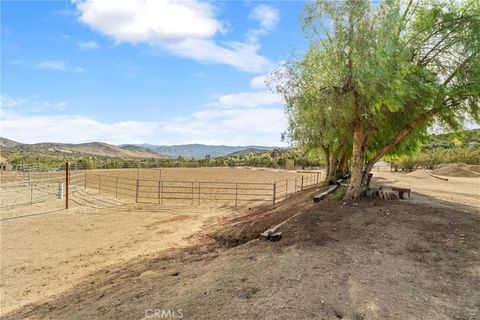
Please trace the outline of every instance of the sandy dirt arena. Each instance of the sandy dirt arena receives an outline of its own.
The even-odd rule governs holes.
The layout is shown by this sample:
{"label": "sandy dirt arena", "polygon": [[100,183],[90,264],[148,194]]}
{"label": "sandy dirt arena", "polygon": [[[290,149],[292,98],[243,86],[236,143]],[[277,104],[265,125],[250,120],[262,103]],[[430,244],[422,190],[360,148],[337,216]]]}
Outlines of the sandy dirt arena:
{"label": "sandy dirt arena", "polygon": [[[113,198],[109,195],[97,195],[94,189],[85,191],[80,186],[74,188],[69,210],[63,210],[64,200],[52,200],[2,211],[0,215],[1,255],[1,312],[5,313],[28,303],[35,302],[68,289],[96,270],[153,254],[160,251],[188,245],[190,237],[202,230],[214,228],[222,219],[230,218],[249,209],[244,206],[235,207],[215,203],[190,206],[163,206],[156,204],[137,204]],[[278,170],[212,168],[180,169],[162,169],[163,179],[176,180],[211,181],[270,182],[281,179],[300,177],[300,174]],[[138,174],[136,169],[125,170],[94,170],[103,175],[134,177]],[[159,171],[144,169],[138,171],[142,178],[155,178]]]}
{"label": "sandy dirt arena", "polygon": [[165,249],[184,246],[188,243],[188,238],[205,227],[213,224],[223,216],[232,216],[238,212],[233,208],[189,207],[160,208],[147,205],[129,205],[116,209],[98,209],[79,207],[26,218],[8,220],[0,222],[2,247],[1,259],[2,279],[1,295],[2,305],[2,313],[25,304],[36,301],[69,288],[83,277],[98,269],[148,255]]}

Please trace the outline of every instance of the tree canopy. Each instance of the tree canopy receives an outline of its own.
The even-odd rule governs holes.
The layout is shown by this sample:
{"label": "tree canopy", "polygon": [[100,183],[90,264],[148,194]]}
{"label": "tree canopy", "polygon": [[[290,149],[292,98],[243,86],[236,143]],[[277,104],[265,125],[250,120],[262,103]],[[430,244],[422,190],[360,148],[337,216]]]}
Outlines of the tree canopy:
{"label": "tree canopy", "polygon": [[286,134],[287,138],[303,147],[320,149],[327,161],[328,180],[334,180],[351,168],[351,178],[346,198],[358,198],[365,189],[368,175],[374,164],[386,154],[401,154],[410,152],[418,147],[427,134],[428,127],[434,125],[457,129],[462,127],[466,116],[480,122],[480,0],[456,1],[430,1],[412,0],[408,2],[387,0],[379,4],[373,4],[365,0],[349,0],[345,1],[319,1],[306,5],[302,19],[304,30],[310,46],[302,57],[293,59],[278,69],[273,78],[274,89],[284,97],[289,124]]}

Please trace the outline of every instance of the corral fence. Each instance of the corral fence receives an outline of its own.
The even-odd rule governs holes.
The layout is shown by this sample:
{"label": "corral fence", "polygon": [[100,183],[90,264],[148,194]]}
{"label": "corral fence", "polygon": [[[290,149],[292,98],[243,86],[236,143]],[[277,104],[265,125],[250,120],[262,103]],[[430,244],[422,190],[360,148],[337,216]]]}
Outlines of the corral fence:
{"label": "corral fence", "polygon": [[86,172],[84,176],[84,184],[85,190],[102,195],[131,200],[137,203],[147,203],[196,205],[221,202],[234,206],[258,202],[275,204],[280,201],[286,199],[288,195],[323,182],[324,177],[322,172],[303,174],[299,177],[282,179],[271,183],[245,182],[222,182],[200,181],[171,181],[156,179],[139,179]]}
{"label": "corral fence", "polygon": [[[67,196],[67,180],[65,172],[58,172],[38,174],[30,173],[16,180],[0,183],[0,208],[4,209],[27,205],[31,205],[53,199],[62,199]],[[84,173],[69,174],[68,185],[71,191],[81,190],[84,179]]]}
{"label": "corral fence", "polygon": [[218,182],[206,181],[173,181],[163,180],[160,175],[157,180],[140,177],[137,170],[137,178],[124,177],[120,175],[103,174],[93,171],[71,170],[67,164],[64,171],[24,171],[12,172],[2,175],[0,186],[0,208],[14,208],[18,206],[31,205],[54,199],[65,199],[65,208],[68,208],[68,196],[75,192],[81,192],[81,197],[91,197],[97,195],[107,196],[137,203],[156,203],[164,205],[195,205],[208,204],[243,205],[255,203],[269,203],[274,204],[285,199],[291,194],[309,187],[323,183],[324,178],[324,172],[301,172],[299,176],[287,178],[271,182],[247,182],[225,181]]}

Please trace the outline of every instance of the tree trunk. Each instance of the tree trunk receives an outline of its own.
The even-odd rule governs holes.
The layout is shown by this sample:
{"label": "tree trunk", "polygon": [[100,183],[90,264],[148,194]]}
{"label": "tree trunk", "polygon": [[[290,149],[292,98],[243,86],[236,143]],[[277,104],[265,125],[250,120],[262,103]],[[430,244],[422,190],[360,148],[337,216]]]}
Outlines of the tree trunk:
{"label": "tree trunk", "polygon": [[329,167],[328,174],[326,178],[326,185],[328,185],[332,184],[337,180],[338,174],[338,154],[336,153],[334,153],[331,157],[328,162],[329,163]]}
{"label": "tree trunk", "polygon": [[351,199],[356,199],[360,197],[363,192],[364,169],[365,139],[364,128],[362,120],[358,114],[355,120],[354,131],[354,137],[352,155],[352,173],[350,182],[344,199],[348,200]]}
{"label": "tree trunk", "polygon": [[341,178],[344,178],[348,173],[348,161],[349,159],[348,154],[344,154],[341,159],[340,163],[339,164],[339,175],[337,175]]}
{"label": "tree trunk", "polygon": [[328,148],[324,147],[323,150],[324,150],[324,154],[326,161],[326,174],[325,178],[324,185],[328,185],[329,183],[329,178],[331,174],[331,166],[330,157],[330,153]]}

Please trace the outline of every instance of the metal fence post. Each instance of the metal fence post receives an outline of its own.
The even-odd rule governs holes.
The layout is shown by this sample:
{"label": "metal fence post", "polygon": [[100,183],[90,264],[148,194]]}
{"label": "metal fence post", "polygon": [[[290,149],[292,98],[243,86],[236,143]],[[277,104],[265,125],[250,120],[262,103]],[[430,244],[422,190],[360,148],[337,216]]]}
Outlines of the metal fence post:
{"label": "metal fence post", "polygon": [[294,193],[298,192],[297,191],[297,177],[295,177],[294,188]]}
{"label": "metal fence post", "polygon": [[191,204],[193,207],[194,199],[194,182],[191,182]]}
{"label": "metal fence post", "polygon": [[115,197],[118,198],[118,176],[116,176],[115,179]]}
{"label": "metal fence post", "polygon": [[158,183],[158,203],[160,203],[161,193],[161,180],[159,180]]}
{"label": "metal fence post", "polygon": [[199,206],[201,201],[200,194],[201,190],[200,185],[202,183],[198,182],[198,204]]}
{"label": "metal fence post", "polygon": [[99,194],[101,194],[101,176],[99,173],[98,177],[98,181],[99,179],[98,184]]}
{"label": "metal fence post", "polygon": [[161,196],[161,204],[163,204],[163,194],[164,182],[162,181],[160,181],[161,189],[160,189],[161,191],[160,196],[161,194],[160,198]]}
{"label": "metal fence post", "polygon": [[276,201],[276,182],[274,182],[273,185],[273,205],[275,205]]}
{"label": "metal fence post", "polygon": [[84,182],[84,190],[88,189],[87,188],[87,174],[85,171]]}
{"label": "metal fence post", "polygon": [[304,175],[302,175],[301,180],[301,190],[303,190],[304,186]]}

